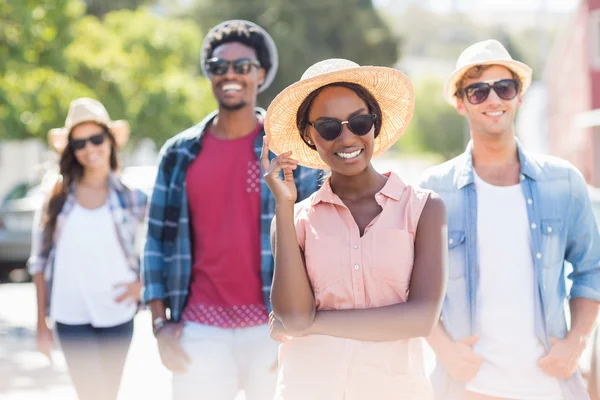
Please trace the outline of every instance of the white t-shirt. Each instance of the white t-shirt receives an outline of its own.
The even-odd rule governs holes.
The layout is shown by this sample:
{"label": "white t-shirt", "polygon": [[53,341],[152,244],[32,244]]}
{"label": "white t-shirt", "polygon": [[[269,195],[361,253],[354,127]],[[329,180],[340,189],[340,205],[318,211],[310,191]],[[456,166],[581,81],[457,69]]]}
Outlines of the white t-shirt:
{"label": "white t-shirt", "polygon": [[119,241],[108,203],[96,209],[88,209],[76,204],[66,220],[55,250],[53,285],[50,313],[51,319],[64,324],[90,324],[96,327],[110,327],[125,323],[134,317],[137,305],[129,300],[118,304],[115,299],[124,292],[124,288],[114,288],[116,284],[134,282],[138,277],[128,266],[123,249]]}
{"label": "white t-shirt", "polygon": [[478,330],[480,334],[480,341],[473,346],[474,352],[482,356],[485,360],[476,378],[467,384],[467,390],[495,397],[524,400],[559,400],[563,399],[558,380],[545,374],[538,366],[539,359],[545,355],[545,348],[535,335],[535,294],[536,286],[526,202],[520,184],[509,186],[492,186],[474,174],[477,193],[477,218],[479,270],[479,279],[477,297]]}

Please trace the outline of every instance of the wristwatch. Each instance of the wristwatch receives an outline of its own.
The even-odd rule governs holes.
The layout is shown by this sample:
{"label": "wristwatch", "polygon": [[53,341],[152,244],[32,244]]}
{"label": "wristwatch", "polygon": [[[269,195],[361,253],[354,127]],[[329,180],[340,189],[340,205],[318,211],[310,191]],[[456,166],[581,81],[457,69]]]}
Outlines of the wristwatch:
{"label": "wristwatch", "polygon": [[162,328],[167,325],[168,321],[163,317],[156,317],[152,322],[152,326],[153,334],[155,337]]}

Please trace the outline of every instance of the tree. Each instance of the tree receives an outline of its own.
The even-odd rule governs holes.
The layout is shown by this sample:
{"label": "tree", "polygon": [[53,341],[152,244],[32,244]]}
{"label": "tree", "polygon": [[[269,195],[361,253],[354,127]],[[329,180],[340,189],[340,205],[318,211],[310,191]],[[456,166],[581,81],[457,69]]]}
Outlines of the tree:
{"label": "tree", "polygon": [[324,59],[336,57],[349,59],[363,65],[378,65],[391,66],[397,61],[399,40],[383,21],[370,0],[279,0],[275,2],[270,0],[221,0],[217,2],[210,0],[196,0],[193,12],[185,11],[185,15],[193,14],[202,26],[209,28],[229,19],[245,19],[260,24],[273,38],[279,50],[279,72],[272,86],[259,97],[259,103],[267,107],[271,99],[285,87],[300,79],[303,72],[311,65]]}
{"label": "tree", "polygon": [[81,18],[85,9],[81,0],[64,0],[12,1],[7,5],[0,0],[0,122],[0,139],[37,137],[44,140],[48,129],[63,126],[69,104],[73,99],[84,96],[96,98],[105,104],[112,118],[125,118],[132,124],[132,138],[151,137],[159,146],[169,137],[197,122],[215,107],[208,81],[198,75],[197,63],[201,42],[201,32],[193,21],[160,17],[147,10],[109,12],[102,21],[92,15]]}
{"label": "tree", "polygon": [[0,0],[0,77],[8,70],[13,70],[23,64],[27,64],[33,67],[50,67],[59,71],[64,71],[65,61],[62,51],[66,45],[72,41],[71,25],[84,13],[84,5],[78,0]]}
{"label": "tree", "polygon": [[87,5],[86,12],[87,14],[102,18],[109,12],[127,9],[130,10],[136,10],[138,7],[155,3],[155,0],[85,0]]}
{"label": "tree", "polygon": [[91,90],[65,74],[68,62],[64,54],[64,49],[73,39],[71,28],[84,11],[84,4],[77,0],[30,0],[14,1],[0,0],[0,138],[23,138],[41,135],[44,130],[58,126],[60,119],[64,122],[63,104],[68,104],[71,98],[92,94]]}
{"label": "tree", "polygon": [[397,150],[408,152],[417,151],[428,152],[440,154],[447,159],[454,157],[463,151],[466,144],[467,130],[464,119],[453,107],[446,103],[442,96],[443,82],[433,77],[427,77],[415,83],[415,110],[411,121],[405,133],[395,146]]}
{"label": "tree", "polygon": [[197,122],[216,107],[210,86],[206,79],[198,75],[198,60],[202,38],[199,30],[193,21],[175,20],[158,16],[145,9],[134,11],[125,10],[108,13],[102,22],[93,16],[84,17],[76,27],[77,39],[65,50],[70,61],[69,74],[95,88],[97,98],[103,102],[113,118],[128,118],[135,136],[148,137],[160,144],[166,139]]}

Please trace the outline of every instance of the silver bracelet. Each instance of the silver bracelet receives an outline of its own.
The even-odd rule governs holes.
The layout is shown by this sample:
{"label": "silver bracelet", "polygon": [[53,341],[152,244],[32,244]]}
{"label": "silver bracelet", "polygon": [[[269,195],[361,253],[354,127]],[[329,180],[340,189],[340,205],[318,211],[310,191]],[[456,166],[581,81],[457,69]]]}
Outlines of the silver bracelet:
{"label": "silver bracelet", "polygon": [[156,336],[161,329],[165,327],[168,323],[168,322],[165,318],[161,317],[158,317],[153,320],[152,325],[153,334],[156,338]]}

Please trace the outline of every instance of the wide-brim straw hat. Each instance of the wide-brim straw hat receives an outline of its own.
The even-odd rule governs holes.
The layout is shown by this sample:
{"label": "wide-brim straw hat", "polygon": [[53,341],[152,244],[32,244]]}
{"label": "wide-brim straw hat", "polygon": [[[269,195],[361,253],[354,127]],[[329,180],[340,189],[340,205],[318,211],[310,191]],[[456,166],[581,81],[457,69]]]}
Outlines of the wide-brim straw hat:
{"label": "wide-brim straw hat", "polygon": [[298,161],[302,166],[321,169],[329,169],[328,165],[321,159],[317,151],[308,146],[303,140],[296,124],[298,110],[308,95],[317,89],[333,83],[345,82],[360,85],[374,96],[382,110],[382,122],[381,129],[374,142],[373,156],[381,153],[393,145],[406,129],[414,112],[414,93],[412,84],[408,77],[400,71],[392,68],[372,66],[361,66],[351,61],[343,59],[329,59],[317,63],[307,69],[299,81],[289,86],[276,96],[268,108],[265,120],[265,129],[269,142],[269,148],[276,154],[292,151],[292,158]]}
{"label": "wide-brim straw hat", "polygon": [[94,122],[106,126],[114,137],[118,147],[122,147],[127,143],[130,133],[130,126],[128,122],[124,120],[111,120],[107,111],[103,104],[94,99],[88,98],[79,98],[71,102],[68,111],[64,127],[51,129],[48,133],[48,141],[50,146],[56,151],[60,153],[65,149],[68,143],[68,135],[75,126],[85,122]]}
{"label": "wide-brim straw hat", "polygon": [[260,26],[250,21],[236,19],[223,22],[214,27],[208,32],[203,41],[202,46],[200,63],[203,74],[207,77],[209,77],[209,73],[206,69],[206,50],[209,44],[209,41],[213,35],[214,32],[226,26],[234,24],[245,24],[249,29],[259,33],[264,39],[269,56],[269,60],[271,65],[270,69],[266,71],[264,81],[258,88],[257,92],[260,93],[266,90],[272,83],[277,73],[278,67],[278,52],[274,41],[270,35]]}
{"label": "wide-brim straw hat", "polygon": [[502,44],[498,41],[493,39],[476,43],[464,50],[457,61],[456,68],[446,81],[443,94],[446,101],[456,107],[456,93],[457,89],[456,85],[463,77],[467,71],[473,67],[481,65],[500,65],[506,67],[518,76],[521,82],[520,93],[521,95],[525,93],[531,84],[532,78],[532,69],[527,65],[521,62],[514,60]]}

